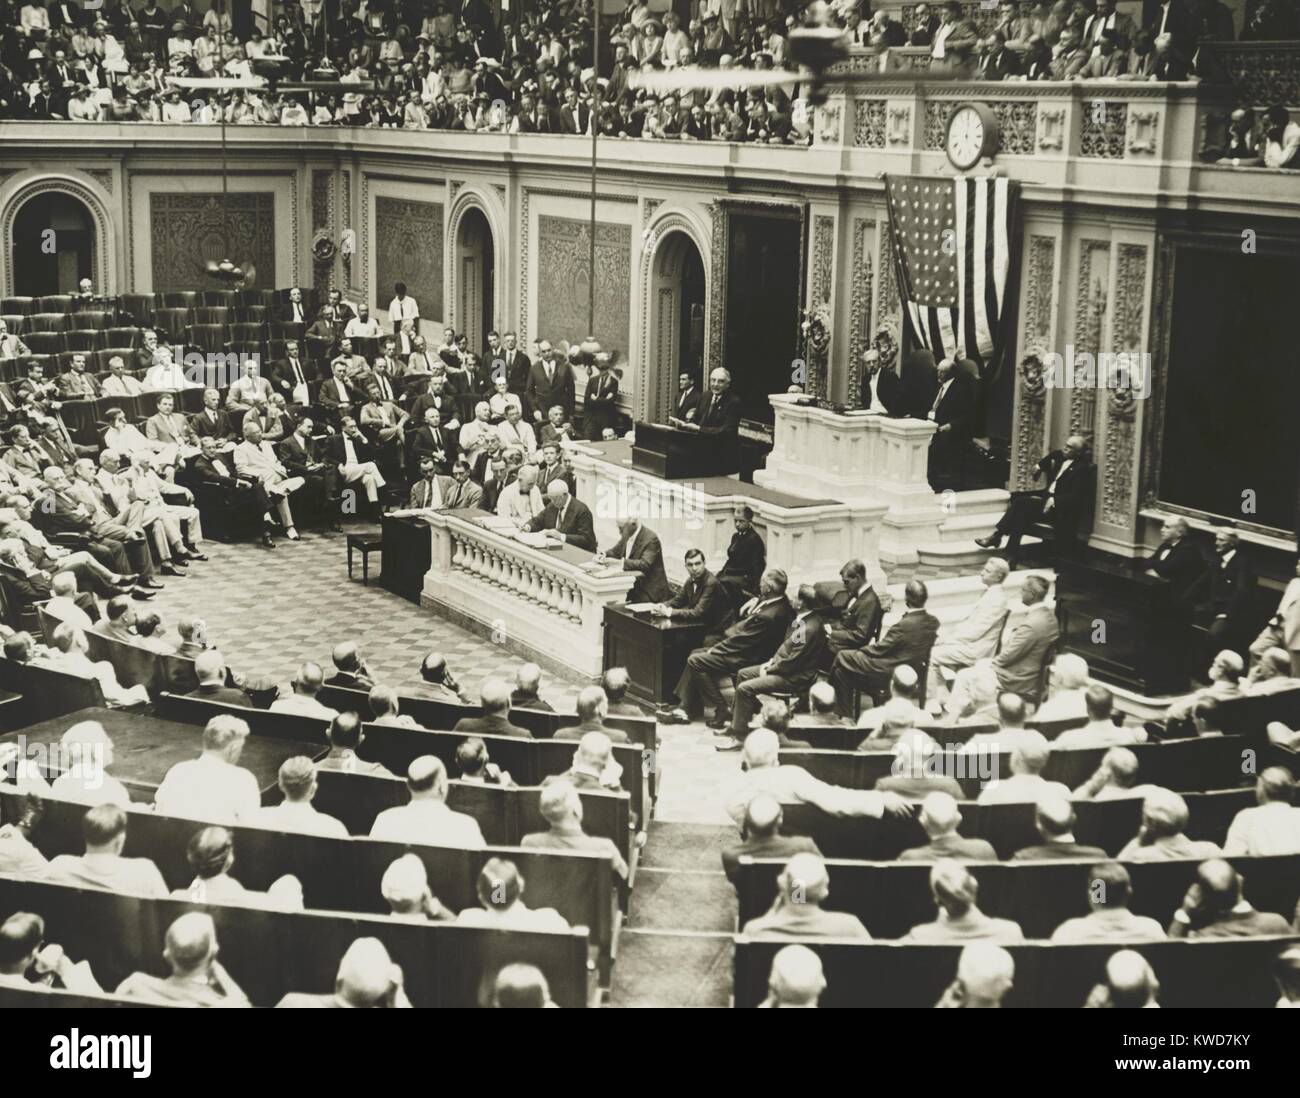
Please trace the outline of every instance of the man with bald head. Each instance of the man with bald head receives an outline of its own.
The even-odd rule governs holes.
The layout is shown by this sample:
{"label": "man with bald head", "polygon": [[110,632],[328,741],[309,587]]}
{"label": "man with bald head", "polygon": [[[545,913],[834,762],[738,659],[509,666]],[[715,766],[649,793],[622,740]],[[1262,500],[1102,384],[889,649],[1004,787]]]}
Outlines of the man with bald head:
{"label": "man with bald head", "polygon": [[774,954],[769,980],[768,996],[760,1006],[766,1008],[816,1008],[826,987],[826,981],[821,960],[814,951],[804,945],[788,945]]}
{"label": "man with bald head", "polygon": [[543,787],[564,780],[577,789],[616,791],[621,789],[622,766],[613,758],[612,744],[607,734],[592,731],[584,734],[574,755],[572,764],[569,770],[561,774],[548,775],[542,782]]}
{"label": "man with bald head", "polygon": [[1228,830],[1223,852],[1228,856],[1258,856],[1300,854],[1300,807],[1293,807],[1296,796],[1296,781],[1289,770],[1282,766],[1265,768],[1256,781],[1256,807],[1245,808],[1238,812]]}
{"label": "man with bald head", "polygon": [[403,988],[403,974],[401,968],[393,962],[385,946],[377,938],[363,938],[353,941],[339,963],[334,994],[318,995],[302,993],[287,993],[276,1006],[285,1008],[410,1008],[411,1004]]}
{"label": "man with bald head", "polygon": [[1146,575],[1165,581],[1171,598],[1186,613],[1190,613],[1196,594],[1209,567],[1209,563],[1201,547],[1190,538],[1190,525],[1182,516],[1172,516],[1164,520],[1161,529],[1161,541],[1152,555],[1134,560],[1134,566],[1142,568]]}
{"label": "man with bald head", "polygon": [[1159,982],[1147,959],[1135,950],[1122,950],[1112,955],[1106,962],[1103,981],[1093,987],[1084,1004],[1085,1008],[1147,1008],[1158,1007]]}
{"label": "man with bald head", "polygon": [[622,562],[623,570],[636,576],[635,582],[626,600],[633,603],[648,602],[659,604],[671,599],[674,593],[667,580],[664,568],[662,547],[659,537],[635,516],[622,518],[618,523],[620,539],[603,557]]}
{"label": "man with bald head", "polygon": [[155,793],[155,808],[158,813],[228,825],[245,820],[260,808],[261,800],[260,786],[252,772],[238,765],[250,730],[247,722],[232,715],[222,714],[209,719],[203,731],[203,751],[200,758],[177,763],[169,770]]}
{"label": "man with bald head", "polygon": [[376,818],[370,833],[370,838],[424,845],[446,846],[463,849],[481,849],[485,844],[479,825],[474,817],[451,810],[445,803],[448,790],[448,777],[444,763],[436,756],[421,756],[411,763],[407,773],[407,787],[411,798],[408,804],[384,810]]}
{"label": "man with bald head", "polygon": [[1013,986],[1015,970],[1014,960],[1007,950],[990,942],[976,942],[964,947],[959,957],[955,981],[946,989],[936,1006],[940,1008],[1000,1008]]}
{"label": "man with bald head", "polygon": [[947,942],[975,939],[1020,942],[1024,937],[1020,927],[1014,921],[987,916],[977,906],[978,882],[965,866],[954,860],[944,860],[935,864],[930,873],[931,892],[939,913],[935,922],[914,926],[902,940],[913,942]]}
{"label": "man with bald head", "polygon": [[483,715],[460,718],[453,728],[454,732],[468,736],[494,735],[533,738],[530,731],[514,724],[509,719],[511,704],[511,691],[508,683],[503,678],[489,677],[481,682],[479,695]]}
{"label": "man with bald head", "polygon": [[981,792],[978,800],[979,804],[1037,803],[1045,796],[1058,797],[1068,802],[1071,795],[1067,785],[1042,778],[1042,772],[1050,758],[1051,748],[1044,736],[1034,730],[1025,730],[1011,751],[1010,766],[1011,773],[1009,777],[988,783]]}
{"label": "man with bald head", "polygon": [[364,690],[369,690],[375,683],[356,643],[350,640],[337,643],[332,650],[331,657],[337,672],[326,679],[324,685]]}
{"label": "man with bald head", "polygon": [[742,830],[742,842],[723,847],[721,854],[723,869],[729,880],[735,883],[741,857],[789,859],[800,852],[820,856],[821,852],[812,838],[807,836],[786,836],[781,833],[783,811],[780,802],[771,794],[761,793],[752,797],[745,809]]}
{"label": "man with bald head", "polygon": [[922,581],[914,579],[907,583],[905,590],[905,608],[902,615],[881,638],[859,649],[844,649],[836,655],[831,667],[830,681],[835,688],[841,711],[848,716],[856,717],[853,699],[856,690],[869,696],[874,704],[880,704],[884,699],[893,670],[901,664],[916,666],[928,658],[939,628],[939,620],[925,609],[929,591]]}
{"label": "man with bald head", "polygon": [[904,850],[899,856],[898,861],[937,861],[947,859],[985,861],[997,861],[997,854],[992,845],[985,839],[963,837],[958,832],[962,819],[957,801],[951,794],[943,792],[930,792],[922,802],[919,822],[930,841],[925,845]]}
{"label": "man with bald head", "polygon": [[546,509],[538,483],[538,467],[532,464],[525,464],[520,468],[518,477],[503,488],[497,499],[496,512],[499,517],[506,518],[518,529],[523,529]]}
{"label": "man with bald head", "polygon": [[593,553],[597,552],[597,545],[592,514],[589,508],[571,495],[568,484],[558,479],[550,482],[546,487],[547,504],[542,513],[530,520],[523,528],[529,532],[545,531],[548,538]]}
{"label": "man with bald head", "polygon": [[609,712],[608,697],[600,686],[590,685],[580,690],[575,703],[575,709],[579,723],[575,726],[569,726],[558,730],[553,737],[558,740],[580,739],[589,732],[603,733],[614,743],[626,744],[630,741],[628,735],[624,730],[608,726],[605,722]]}
{"label": "man with bald head", "polygon": [[313,717],[325,720],[332,720],[338,715],[338,711],[325,705],[319,701],[317,696],[324,683],[324,675],[320,666],[312,661],[307,661],[301,665],[292,682],[292,691],[290,695],[276,698],[268,708],[273,712],[284,712]]}
{"label": "man with bald head", "polygon": [[198,684],[195,690],[191,691],[188,696],[227,704],[247,707],[252,703],[244,691],[227,685],[227,666],[221,653],[213,648],[198,653],[194,658],[194,669]]}
{"label": "man with bald head", "polygon": [[171,974],[164,979],[142,972],[132,973],[117,987],[115,995],[142,999],[158,1005],[183,1005],[209,1007],[246,1007],[251,1005],[243,992],[217,960],[218,948],[215,926],[211,916],[203,912],[188,912],[175,920],[167,930],[163,955]]}
{"label": "man with bald head", "polygon": [[401,696],[421,698],[453,704],[472,705],[471,699],[459,685],[448,666],[445,656],[441,652],[433,651],[427,654],[421,662],[419,680],[403,683],[399,690]]}
{"label": "man with bald head", "polygon": [[1256,911],[1243,897],[1243,878],[1232,864],[1218,857],[1213,857],[1201,864],[1179,910],[1175,912],[1168,930],[1169,937],[1195,939],[1277,935],[1289,935],[1292,929],[1286,918],[1277,913]]}
{"label": "man with bald head", "polygon": [[1051,940],[1057,943],[1075,943],[1111,940],[1162,940],[1166,937],[1164,929],[1155,919],[1133,914],[1129,909],[1133,885],[1128,870],[1119,862],[1106,860],[1089,868],[1087,894],[1090,911],[1089,915],[1066,920],[1052,933]]}
{"label": "man with bald head", "polygon": [[89,805],[112,804],[124,809],[130,808],[130,794],[122,783],[107,772],[114,760],[114,744],[99,721],[80,721],[66,731],[60,740],[64,770],[51,786],[51,793],[55,798]]}
{"label": "man with bald head", "polygon": [[556,781],[542,788],[539,798],[539,812],[548,825],[546,831],[524,834],[519,845],[524,848],[578,850],[600,853],[609,859],[615,873],[626,881],[629,867],[612,840],[607,837],[589,835],[583,831],[583,806],[578,790],[568,781]]}
{"label": "man with bald head", "polygon": [[557,1006],[550,998],[549,986],[543,973],[533,965],[517,963],[504,966],[497,975],[493,990],[493,1007],[502,1009],[513,1008],[553,1008]]}
{"label": "man with bald head", "polygon": [[1076,842],[1073,832],[1077,821],[1075,812],[1070,800],[1059,796],[1047,795],[1038,800],[1035,809],[1035,827],[1042,842],[1021,848],[1012,857],[1012,861],[1087,860],[1101,861],[1107,857],[1106,851],[1098,847]]}
{"label": "man with bald head", "polygon": [[1013,493],[1008,508],[991,534],[975,540],[978,546],[996,549],[1006,537],[1008,557],[1015,559],[1022,537],[1035,524],[1045,520],[1052,526],[1055,548],[1059,554],[1072,551],[1080,533],[1080,524],[1095,488],[1095,471],[1085,439],[1079,435],[1071,435],[1062,449],[1050,451],[1037,464],[1034,475],[1036,480],[1042,478],[1043,487]]}
{"label": "man with bald head", "polygon": [[818,854],[798,853],[791,858],[777,879],[777,895],[771,908],[766,914],[745,922],[741,932],[745,936],[824,937],[870,939],[871,935],[857,917],[843,912],[826,911],[821,907],[830,894],[829,875],[824,861]]}

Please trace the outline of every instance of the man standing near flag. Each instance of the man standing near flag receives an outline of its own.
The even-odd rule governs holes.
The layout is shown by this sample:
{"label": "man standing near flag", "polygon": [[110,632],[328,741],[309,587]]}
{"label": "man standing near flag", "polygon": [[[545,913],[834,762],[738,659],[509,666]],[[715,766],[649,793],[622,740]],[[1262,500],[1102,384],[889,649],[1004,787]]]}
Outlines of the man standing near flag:
{"label": "man standing near flag", "polygon": [[927,416],[936,426],[929,453],[929,481],[936,491],[959,486],[961,460],[972,435],[975,406],[975,379],[951,359],[944,359],[938,365],[939,387]]}

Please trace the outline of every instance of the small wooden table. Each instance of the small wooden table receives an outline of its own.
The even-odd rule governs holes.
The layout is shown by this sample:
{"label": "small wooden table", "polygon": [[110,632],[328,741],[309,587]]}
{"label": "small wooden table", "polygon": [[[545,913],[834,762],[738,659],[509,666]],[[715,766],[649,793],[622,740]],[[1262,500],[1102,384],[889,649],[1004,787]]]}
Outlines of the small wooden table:
{"label": "small wooden table", "polygon": [[650,707],[669,702],[690,653],[700,646],[707,629],[700,623],[683,623],[630,611],[625,604],[606,605],[604,612],[604,665],[607,669],[616,666],[626,667],[629,675],[628,695],[634,700]]}

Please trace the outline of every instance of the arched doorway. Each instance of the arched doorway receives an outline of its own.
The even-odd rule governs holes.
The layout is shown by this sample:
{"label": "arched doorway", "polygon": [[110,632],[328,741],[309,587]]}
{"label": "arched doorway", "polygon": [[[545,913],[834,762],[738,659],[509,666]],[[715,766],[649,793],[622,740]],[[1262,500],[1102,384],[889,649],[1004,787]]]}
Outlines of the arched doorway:
{"label": "arched doorway", "polygon": [[455,253],[457,298],[455,303],[457,327],[466,334],[469,348],[479,354],[487,344],[487,334],[494,325],[495,254],[491,230],[484,212],[478,206],[465,210],[458,227]]}
{"label": "arched doorway", "polygon": [[89,209],[78,199],[60,191],[48,191],[34,196],[22,204],[13,219],[12,241],[13,255],[13,295],[34,297],[75,292],[81,278],[93,278],[96,241],[95,222]]}
{"label": "arched doorway", "polygon": [[705,311],[706,289],[704,263],[698,247],[687,232],[675,228],[662,238],[655,251],[651,276],[650,296],[651,319],[647,360],[648,377],[646,391],[648,405],[640,414],[651,421],[661,421],[671,412],[679,374],[687,371],[701,381],[705,355]]}

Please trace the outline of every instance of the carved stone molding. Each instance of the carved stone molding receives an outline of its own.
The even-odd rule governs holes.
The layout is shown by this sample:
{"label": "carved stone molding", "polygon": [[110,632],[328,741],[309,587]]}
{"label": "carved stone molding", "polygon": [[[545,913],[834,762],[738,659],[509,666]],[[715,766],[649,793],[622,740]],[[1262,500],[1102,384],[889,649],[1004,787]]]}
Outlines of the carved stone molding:
{"label": "carved stone molding", "polygon": [[507,189],[505,185],[500,183],[493,183],[492,185],[503,205],[506,201],[507,195]]}
{"label": "carved stone molding", "polygon": [[464,218],[471,209],[476,209],[484,216],[492,242],[494,286],[502,288],[495,292],[493,301],[494,323],[502,322],[504,315],[504,294],[506,265],[504,252],[505,228],[486,193],[474,186],[460,191],[459,196],[452,204],[447,218],[446,248],[449,259],[447,266],[448,275],[443,316],[459,330],[466,325],[466,317],[457,314],[461,299],[463,274],[458,264],[458,244]]}
{"label": "carved stone molding", "polygon": [[104,190],[110,194],[114,193],[114,174],[111,170],[105,169],[86,169],[86,174],[96,181]]}
{"label": "carved stone molding", "polygon": [[660,206],[663,204],[664,199],[652,198],[648,198],[644,200],[642,208],[642,217],[643,231],[648,231],[648,228]]}
{"label": "carved stone molding", "polygon": [[[337,234],[334,230],[334,172],[329,169],[318,169],[311,172],[311,226],[313,234],[323,230],[337,243]],[[334,259],[323,261],[313,258],[313,285],[319,289],[327,289],[331,287]]]}
{"label": "carved stone molding", "polygon": [[710,282],[708,295],[709,309],[707,315],[712,319],[708,338],[708,373],[722,365],[722,334],[726,297],[727,213],[721,201],[715,199],[710,205],[711,231]]}
{"label": "carved stone molding", "polygon": [[1123,159],[1125,138],[1127,126],[1128,107],[1126,103],[1107,100],[1098,100],[1092,103],[1080,104],[1082,123],[1081,129],[1080,156],[1087,158]]}
{"label": "carved stone molding", "polygon": [[815,307],[830,300],[834,257],[834,242],[835,218],[818,214],[814,220],[812,277],[810,290],[811,306]]}
{"label": "carved stone molding", "polygon": [[1035,150],[1035,137],[1037,105],[1031,101],[1019,100],[997,100],[988,103],[999,122],[999,140],[997,152],[1009,155],[1032,155]]}
{"label": "carved stone molding", "polygon": [[847,374],[847,401],[851,406],[857,402],[860,389],[861,357],[870,340],[873,272],[872,259],[867,239],[873,224],[868,218],[854,218],[852,224],[850,323]]}
{"label": "carved stone molding", "polygon": [[906,106],[888,108],[888,124],[887,141],[889,145],[910,145],[912,139],[911,126],[912,113],[910,107]]}
{"label": "carved stone molding", "polygon": [[[1039,358],[1050,350],[1054,309],[1056,242],[1054,236],[1032,235],[1028,243],[1022,342],[1027,356]],[[1015,456],[1014,487],[1023,490],[1033,486],[1033,474],[1044,447],[1046,432],[1046,394],[1041,374],[1022,364],[1018,377],[1014,452]]]}
{"label": "carved stone molding", "polygon": [[941,151],[945,148],[948,118],[958,103],[944,100],[926,100],[925,107],[922,148],[928,151]]}
{"label": "carved stone molding", "polygon": [[1040,106],[1037,114],[1038,148],[1042,150],[1062,150],[1064,144],[1065,122],[1067,113],[1065,107],[1048,107]]}
{"label": "carved stone molding", "polygon": [[1127,128],[1127,147],[1130,152],[1142,154],[1154,154],[1157,147],[1157,137],[1161,113],[1156,110],[1129,109],[1128,113]]}
{"label": "carved stone molding", "polygon": [[888,230],[888,214],[882,210],[879,216],[877,236],[879,241],[878,292],[876,307],[876,319],[873,329],[883,324],[889,327],[897,346],[902,346],[902,308],[896,278],[897,274],[891,234]]}
{"label": "carved stone molding", "polygon": [[[664,200],[648,199],[645,204],[654,203],[656,216],[647,219],[643,235],[645,239],[639,258],[639,281],[633,289],[640,295],[640,343],[635,360],[639,365],[636,388],[637,400],[632,408],[635,413],[648,414],[656,407],[670,407],[677,377],[664,377],[660,368],[665,360],[666,332],[678,329],[667,327],[675,303],[672,292],[660,286],[657,298],[651,293],[656,286],[655,266],[658,261],[658,250],[671,233],[680,232],[690,238],[700,256],[706,279],[705,300],[710,305],[705,311],[704,343],[707,356],[715,333],[721,326],[715,322],[711,282],[716,276],[716,262],[711,261],[710,246],[716,247],[716,233],[712,242],[705,240],[692,220],[682,213],[671,209],[661,214],[657,212]],[[656,324],[657,357],[651,354],[651,325]]]}
{"label": "carved stone molding", "polygon": [[451,201],[454,201],[459,191],[464,185],[464,180],[451,180],[449,183],[449,196]]}
{"label": "carved stone molding", "polygon": [[[1106,389],[1104,467],[1102,478],[1100,520],[1110,525],[1131,527],[1135,520],[1136,508],[1135,476],[1138,462],[1136,416],[1139,397],[1132,386],[1109,385]],[[1116,351],[1137,355],[1143,351],[1146,310],[1146,279],[1148,260],[1148,247],[1138,244],[1122,244],[1117,248],[1115,291],[1116,298],[1111,339]]]}
{"label": "carved stone molding", "polygon": [[843,124],[842,109],[840,103],[830,103],[818,108],[815,115],[816,141],[819,144],[839,145],[843,143]]}
{"label": "carved stone molding", "polygon": [[854,118],[853,143],[856,148],[884,148],[886,144],[886,100],[877,98],[856,98],[854,102]]}
{"label": "carved stone molding", "polygon": [[[1073,345],[1076,353],[1098,354],[1105,329],[1105,317],[1108,306],[1108,290],[1110,251],[1110,241],[1083,239],[1080,243],[1079,264],[1075,295],[1075,324]],[[1096,388],[1092,386],[1077,386],[1071,389],[1070,431],[1091,439],[1096,429]]]}

